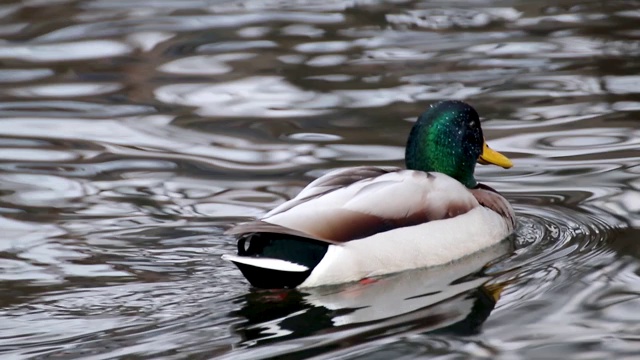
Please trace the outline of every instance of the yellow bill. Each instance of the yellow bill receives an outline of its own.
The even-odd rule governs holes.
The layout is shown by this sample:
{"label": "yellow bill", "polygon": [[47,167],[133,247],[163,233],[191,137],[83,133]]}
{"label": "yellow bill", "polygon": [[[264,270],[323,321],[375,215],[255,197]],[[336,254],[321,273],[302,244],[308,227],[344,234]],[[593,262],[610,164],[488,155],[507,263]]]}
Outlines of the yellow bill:
{"label": "yellow bill", "polygon": [[483,144],[483,150],[482,154],[478,157],[478,163],[485,165],[492,164],[502,167],[506,169],[511,168],[513,165],[512,161],[505,156],[498,152],[490,148],[485,141]]}

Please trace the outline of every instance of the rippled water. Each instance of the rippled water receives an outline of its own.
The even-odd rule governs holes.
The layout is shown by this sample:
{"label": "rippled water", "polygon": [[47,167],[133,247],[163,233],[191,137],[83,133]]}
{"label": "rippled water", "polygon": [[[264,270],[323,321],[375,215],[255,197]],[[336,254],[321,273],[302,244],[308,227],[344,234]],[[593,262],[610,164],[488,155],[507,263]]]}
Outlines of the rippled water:
{"label": "rippled water", "polygon": [[[640,33],[637,1],[375,1],[55,0],[8,1],[0,3],[0,352],[3,358],[271,358],[416,358],[631,358],[640,354],[640,126]],[[397,274],[374,283],[298,291],[252,290],[234,266],[221,260],[219,255],[235,251],[234,239],[221,234],[233,223],[257,217],[292,196],[311,180],[333,168],[358,165],[402,165],[403,146],[412,121],[428,104],[441,99],[466,99],[483,115],[485,133],[493,147],[514,158],[514,169],[479,167],[479,178],[503,192],[516,208],[520,227],[511,241],[450,266]]]}

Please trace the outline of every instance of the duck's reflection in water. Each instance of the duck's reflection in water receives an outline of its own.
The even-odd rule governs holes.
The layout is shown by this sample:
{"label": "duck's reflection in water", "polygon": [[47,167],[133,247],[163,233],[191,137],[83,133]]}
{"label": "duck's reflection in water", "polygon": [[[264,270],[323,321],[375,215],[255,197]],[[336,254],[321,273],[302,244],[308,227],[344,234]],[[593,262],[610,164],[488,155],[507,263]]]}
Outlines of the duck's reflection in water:
{"label": "duck's reflection in water", "polygon": [[[251,356],[251,347],[258,344],[273,348],[270,356],[296,353],[302,351],[309,355],[367,342],[382,334],[386,337],[411,333],[444,332],[465,335],[478,332],[482,323],[487,319],[499,298],[504,284],[493,282],[491,277],[484,275],[483,268],[487,263],[509,253],[512,249],[511,241],[506,241],[447,266],[409,271],[369,281],[346,285],[295,290],[255,290],[245,296],[245,304],[236,314],[247,321],[233,329],[243,339],[239,347],[248,347],[243,355]],[[266,348],[260,345],[262,355]]]}

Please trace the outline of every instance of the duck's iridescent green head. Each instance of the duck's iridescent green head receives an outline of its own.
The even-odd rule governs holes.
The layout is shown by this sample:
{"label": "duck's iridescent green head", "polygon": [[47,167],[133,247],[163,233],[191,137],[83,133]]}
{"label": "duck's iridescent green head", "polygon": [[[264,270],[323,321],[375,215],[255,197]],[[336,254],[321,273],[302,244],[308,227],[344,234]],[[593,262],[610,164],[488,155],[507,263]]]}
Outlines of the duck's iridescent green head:
{"label": "duck's iridescent green head", "polygon": [[493,164],[509,169],[512,165],[510,160],[503,155],[489,148],[485,143],[478,114],[472,106],[460,101],[443,101],[433,105],[418,118],[410,133],[405,154],[406,167],[411,170],[432,171],[443,173],[459,181],[467,187],[472,189],[478,185],[474,177],[475,163],[479,162],[483,164]]}

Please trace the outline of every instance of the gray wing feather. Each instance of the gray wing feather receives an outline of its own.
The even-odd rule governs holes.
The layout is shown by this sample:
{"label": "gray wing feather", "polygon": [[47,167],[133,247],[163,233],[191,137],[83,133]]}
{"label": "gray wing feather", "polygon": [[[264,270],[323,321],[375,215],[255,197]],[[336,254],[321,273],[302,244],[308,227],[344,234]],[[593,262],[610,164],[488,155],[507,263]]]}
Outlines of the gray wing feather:
{"label": "gray wing feather", "polygon": [[282,213],[311,200],[327,194],[338,189],[343,188],[363,180],[377,177],[391,172],[400,171],[400,168],[383,168],[371,166],[362,166],[358,167],[337,170],[329,173],[317,179],[308,185],[298,196],[274,209],[265,216],[268,217]]}

